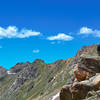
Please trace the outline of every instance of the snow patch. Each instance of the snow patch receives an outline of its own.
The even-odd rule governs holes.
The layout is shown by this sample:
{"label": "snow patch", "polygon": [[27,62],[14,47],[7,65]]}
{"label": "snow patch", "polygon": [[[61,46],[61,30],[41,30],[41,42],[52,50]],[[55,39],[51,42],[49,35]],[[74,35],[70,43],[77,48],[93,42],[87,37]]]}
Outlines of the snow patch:
{"label": "snow patch", "polygon": [[9,74],[15,74],[17,73],[12,73],[9,71],[6,72]]}
{"label": "snow patch", "polygon": [[59,93],[58,93],[52,97],[52,100],[55,100],[58,96],[59,98]]}

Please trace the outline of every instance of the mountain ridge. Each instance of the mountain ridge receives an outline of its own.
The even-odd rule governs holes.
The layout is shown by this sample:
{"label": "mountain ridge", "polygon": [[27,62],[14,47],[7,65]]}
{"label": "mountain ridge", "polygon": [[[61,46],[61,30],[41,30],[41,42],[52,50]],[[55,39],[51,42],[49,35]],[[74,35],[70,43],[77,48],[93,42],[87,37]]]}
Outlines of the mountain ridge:
{"label": "mountain ridge", "polygon": [[[18,63],[13,67],[9,70],[5,70],[5,69],[1,67],[0,73],[1,71],[0,82],[0,100],[48,100],[46,99],[53,100],[82,100],[87,98],[87,94],[90,95],[88,92],[90,92],[93,90],[90,88],[92,84],[95,89],[93,91],[99,90],[98,86],[100,86],[99,83],[99,81],[93,79],[100,79],[98,73],[100,73],[99,70],[99,58],[100,60],[99,53],[99,44],[96,45],[86,46],[79,50],[78,51],[75,57],[69,58],[65,60],[57,60],[57,61],[53,63],[47,64],[42,60],[38,59],[32,62],[33,63],[28,62],[24,63]],[[83,91],[87,93],[83,95],[80,90],[77,89],[79,88],[85,89]],[[91,95],[90,97],[94,96],[93,95],[93,92]],[[91,81],[90,84],[89,83],[88,81]],[[99,100],[95,97],[96,99],[94,100]],[[92,78],[94,81],[92,81],[91,82]],[[96,82],[95,84],[93,83]],[[86,89],[88,88],[89,90]],[[75,95],[72,94],[74,93]],[[93,99],[88,99],[91,100]],[[96,85],[96,89],[95,87]]]}

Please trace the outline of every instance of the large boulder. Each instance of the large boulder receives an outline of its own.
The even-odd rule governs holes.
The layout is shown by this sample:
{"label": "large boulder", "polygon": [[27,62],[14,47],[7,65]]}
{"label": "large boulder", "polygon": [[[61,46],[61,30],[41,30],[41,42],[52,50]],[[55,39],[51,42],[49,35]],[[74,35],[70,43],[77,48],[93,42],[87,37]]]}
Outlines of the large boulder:
{"label": "large boulder", "polygon": [[85,86],[88,86],[95,90],[100,89],[100,73],[97,74],[89,79],[90,80],[87,80],[79,82],[81,84]]}
{"label": "large boulder", "polygon": [[100,57],[98,56],[83,55],[82,55],[78,61],[78,62],[75,67],[74,70],[74,74],[76,78],[78,81],[82,81],[88,79],[93,76],[97,74],[95,73],[100,73]]}
{"label": "large boulder", "polygon": [[70,88],[70,90],[72,94],[72,100],[79,100],[84,99],[87,95],[88,91],[92,90],[91,89],[91,86],[85,85],[87,84],[82,84],[79,82],[75,82]]}
{"label": "large boulder", "polygon": [[60,94],[60,100],[72,100],[72,94],[70,90],[70,85],[66,85],[68,86],[64,86],[61,91]]}
{"label": "large boulder", "polygon": [[87,95],[88,97],[88,92],[94,90],[92,91],[96,91],[100,89],[100,74],[98,74],[92,77],[88,80],[83,81],[79,82],[77,82],[73,83],[73,84],[70,88],[70,90],[73,96],[73,100],[79,100],[84,99]]}

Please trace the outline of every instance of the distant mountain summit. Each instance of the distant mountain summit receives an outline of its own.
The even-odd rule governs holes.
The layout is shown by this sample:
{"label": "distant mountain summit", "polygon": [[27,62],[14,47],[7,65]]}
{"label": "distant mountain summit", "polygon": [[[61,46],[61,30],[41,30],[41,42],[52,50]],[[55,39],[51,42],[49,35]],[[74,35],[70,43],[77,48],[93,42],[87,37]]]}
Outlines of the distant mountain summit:
{"label": "distant mountain summit", "polygon": [[7,70],[0,66],[0,100],[100,100],[100,46],[98,43],[97,45],[85,46],[77,52],[76,56],[65,60],[59,60],[55,62],[50,64],[46,64],[43,60],[37,59],[33,62],[32,63],[28,62],[24,63],[19,63],[17,64],[9,70]]}

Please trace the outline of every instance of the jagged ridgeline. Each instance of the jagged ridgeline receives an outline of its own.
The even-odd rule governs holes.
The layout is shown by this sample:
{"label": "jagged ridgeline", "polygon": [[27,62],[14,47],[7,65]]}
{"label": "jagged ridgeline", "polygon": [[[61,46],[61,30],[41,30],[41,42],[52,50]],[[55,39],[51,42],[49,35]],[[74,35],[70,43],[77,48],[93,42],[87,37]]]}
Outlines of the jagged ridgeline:
{"label": "jagged ridgeline", "polygon": [[93,45],[89,46],[85,46],[77,52],[76,56],[65,60],[59,60],[55,62],[50,64],[46,64],[43,60],[38,59],[31,63],[29,62],[23,63],[19,63],[17,64],[9,70],[7,70],[0,66],[0,100],[100,100],[100,45]]}

